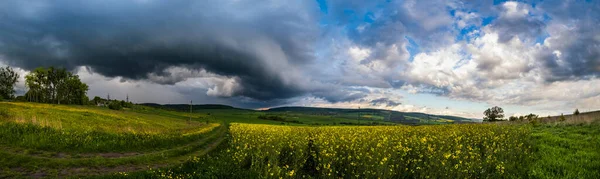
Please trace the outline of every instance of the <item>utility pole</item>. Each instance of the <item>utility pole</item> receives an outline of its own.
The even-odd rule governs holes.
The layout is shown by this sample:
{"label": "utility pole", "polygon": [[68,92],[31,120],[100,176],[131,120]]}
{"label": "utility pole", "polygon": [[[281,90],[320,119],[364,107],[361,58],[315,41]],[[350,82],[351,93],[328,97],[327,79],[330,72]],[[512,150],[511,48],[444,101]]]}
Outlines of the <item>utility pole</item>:
{"label": "utility pole", "polygon": [[190,113],[189,120],[191,123],[192,110],[192,106],[193,102],[191,99],[190,104]]}
{"label": "utility pole", "polygon": [[358,107],[359,110],[357,114],[357,120],[358,124],[356,125],[360,125],[360,107]]}
{"label": "utility pole", "polygon": [[129,103],[129,100],[128,93],[126,97],[126,102]]}

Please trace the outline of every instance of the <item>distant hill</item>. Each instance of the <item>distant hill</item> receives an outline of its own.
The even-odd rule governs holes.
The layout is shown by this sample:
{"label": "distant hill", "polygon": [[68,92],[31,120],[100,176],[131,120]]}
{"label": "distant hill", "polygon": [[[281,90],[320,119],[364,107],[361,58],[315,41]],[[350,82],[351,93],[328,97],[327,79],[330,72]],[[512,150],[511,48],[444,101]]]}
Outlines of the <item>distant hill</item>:
{"label": "distant hill", "polygon": [[[435,124],[464,123],[476,122],[474,120],[455,116],[437,115],[433,115],[429,114],[412,112],[403,112],[387,110],[366,108],[364,109],[353,109],[331,108],[305,107],[280,107],[262,111],[275,115],[283,113],[284,116],[293,116],[298,114],[314,116],[318,116],[347,119],[353,120],[377,122],[388,122],[412,125]],[[169,110],[184,112],[188,112],[190,108],[189,104],[165,104],[145,103],[140,105]],[[193,105],[194,111],[205,109],[229,109],[255,111],[253,110],[236,108],[231,106],[216,104],[204,104],[200,105]]]}
{"label": "distant hill", "polygon": [[272,108],[266,111],[271,112],[283,112],[302,113],[312,115],[317,115],[341,117],[351,119],[381,121],[387,121],[400,123],[413,125],[426,124],[460,123],[475,122],[471,119],[454,116],[438,115],[434,115],[422,113],[393,111],[389,110],[375,109],[349,109],[327,108],[305,107],[281,107],[277,108]]}
{"label": "distant hill", "polygon": [[[146,103],[144,103],[139,105],[142,105],[157,108],[170,110],[181,111],[189,111],[190,109],[190,105],[188,104],[164,104]],[[237,109],[237,108],[230,106],[226,105],[214,104],[202,104],[198,105],[192,105],[192,109],[194,110],[207,109]]]}

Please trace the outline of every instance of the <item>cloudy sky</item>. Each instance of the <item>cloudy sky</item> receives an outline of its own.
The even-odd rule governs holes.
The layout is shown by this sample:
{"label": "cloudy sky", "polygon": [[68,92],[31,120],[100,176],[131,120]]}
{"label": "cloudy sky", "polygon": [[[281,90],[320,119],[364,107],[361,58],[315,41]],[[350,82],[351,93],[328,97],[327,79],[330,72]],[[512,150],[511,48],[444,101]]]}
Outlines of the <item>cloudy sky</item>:
{"label": "cloudy sky", "polygon": [[[127,94],[134,102],[179,103],[216,103],[256,109],[288,105],[355,108],[376,108],[480,118],[486,108],[497,105],[503,107],[508,115],[532,113],[547,115],[571,113],[576,107],[583,111],[600,110],[600,1],[590,0],[519,1],[439,0],[387,0],[383,1],[365,0],[294,0],[290,1],[272,0],[180,0],[176,1],[158,0],[5,0],[0,3],[0,64],[15,67],[22,75],[39,66],[64,67],[78,74],[90,87],[89,96],[107,96],[124,99]],[[23,94],[26,89],[22,78],[17,92]]]}

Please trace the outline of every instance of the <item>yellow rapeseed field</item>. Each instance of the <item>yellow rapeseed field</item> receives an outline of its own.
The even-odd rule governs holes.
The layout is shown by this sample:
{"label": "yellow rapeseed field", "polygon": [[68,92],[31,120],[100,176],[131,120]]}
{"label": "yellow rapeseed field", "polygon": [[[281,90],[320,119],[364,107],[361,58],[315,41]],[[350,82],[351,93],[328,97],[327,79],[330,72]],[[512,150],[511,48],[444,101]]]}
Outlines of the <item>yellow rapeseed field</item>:
{"label": "yellow rapeseed field", "polygon": [[355,178],[513,178],[515,174],[525,174],[523,165],[530,160],[531,149],[527,137],[529,128],[513,125],[483,124],[475,124],[411,127],[413,126],[335,127],[301,127],[247,124],[232,124],[230,128],[231,138],[231,147],[227,150],[239,165],[257,172],[264,177],[271,178],[287,177]]}

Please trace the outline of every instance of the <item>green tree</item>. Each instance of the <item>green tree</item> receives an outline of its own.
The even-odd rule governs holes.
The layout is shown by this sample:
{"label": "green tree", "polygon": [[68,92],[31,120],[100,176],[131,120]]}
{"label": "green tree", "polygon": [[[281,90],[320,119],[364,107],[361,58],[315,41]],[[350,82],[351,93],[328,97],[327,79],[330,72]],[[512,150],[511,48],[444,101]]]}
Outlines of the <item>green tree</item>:
{"label": "green tree", "polygon": [[540,117],[537,115],[533,114],[529,114],[525,116],[524,115],[524,119],[530,122],[534,122],[538,120],[537,119]]}
{"label": "green tree", "polygon": [[105,100],[99,97],[100,96],[95,96],[93,99],[93,103],[96,105],[103,104]]}
{"label": "green tree", "polygon": [[501,121],[504,116],[504,112],[503,109],[497,106],[493,106],[495,107],[489,108],[485,111],[484,112],[485,118],[484,116],[484,121],[494,122],[495,121]]}
{"label": "green tree", "polygon": [[14,87],[17,82],[18,82],[19,74],[16,73],[11,67],[7,66],[3,68],[0,68],[0,96],[4,99],[13,99],[14,97],[15,91]]}
{"label": "green tree", "polygon": [[47,88],[48,84],[48,71],[43,68],[37,68],[34,70],[25,77],[26,79],[26,85],[29,89],[25,96],[30,102],[40,102],[44,103],[47,102],[49,93]]}
{"label": "green tree", "polygon": [[119,110],[123,109],[123,105],[122,107],[120,102],[115,100],[115,101],[108,102],[110,103],[108,105],[109,109],[115,110]]}
{"label": "green tree", "polygon": [[36,69],[26,76],[26,84],[29,90],[25,95],[28,101],[45,103],[68,104],[84,104],[88,103],[87,91],[90,89],[86,84],[80,81],[79,76],[67,71],[63,68],[58,69],[53,67],[48,68],[38,68]]}
{"label": "green tree", "polygon": [[577,108],[574,112],[574,115],[579,115],[580,113],[578,109]]}

